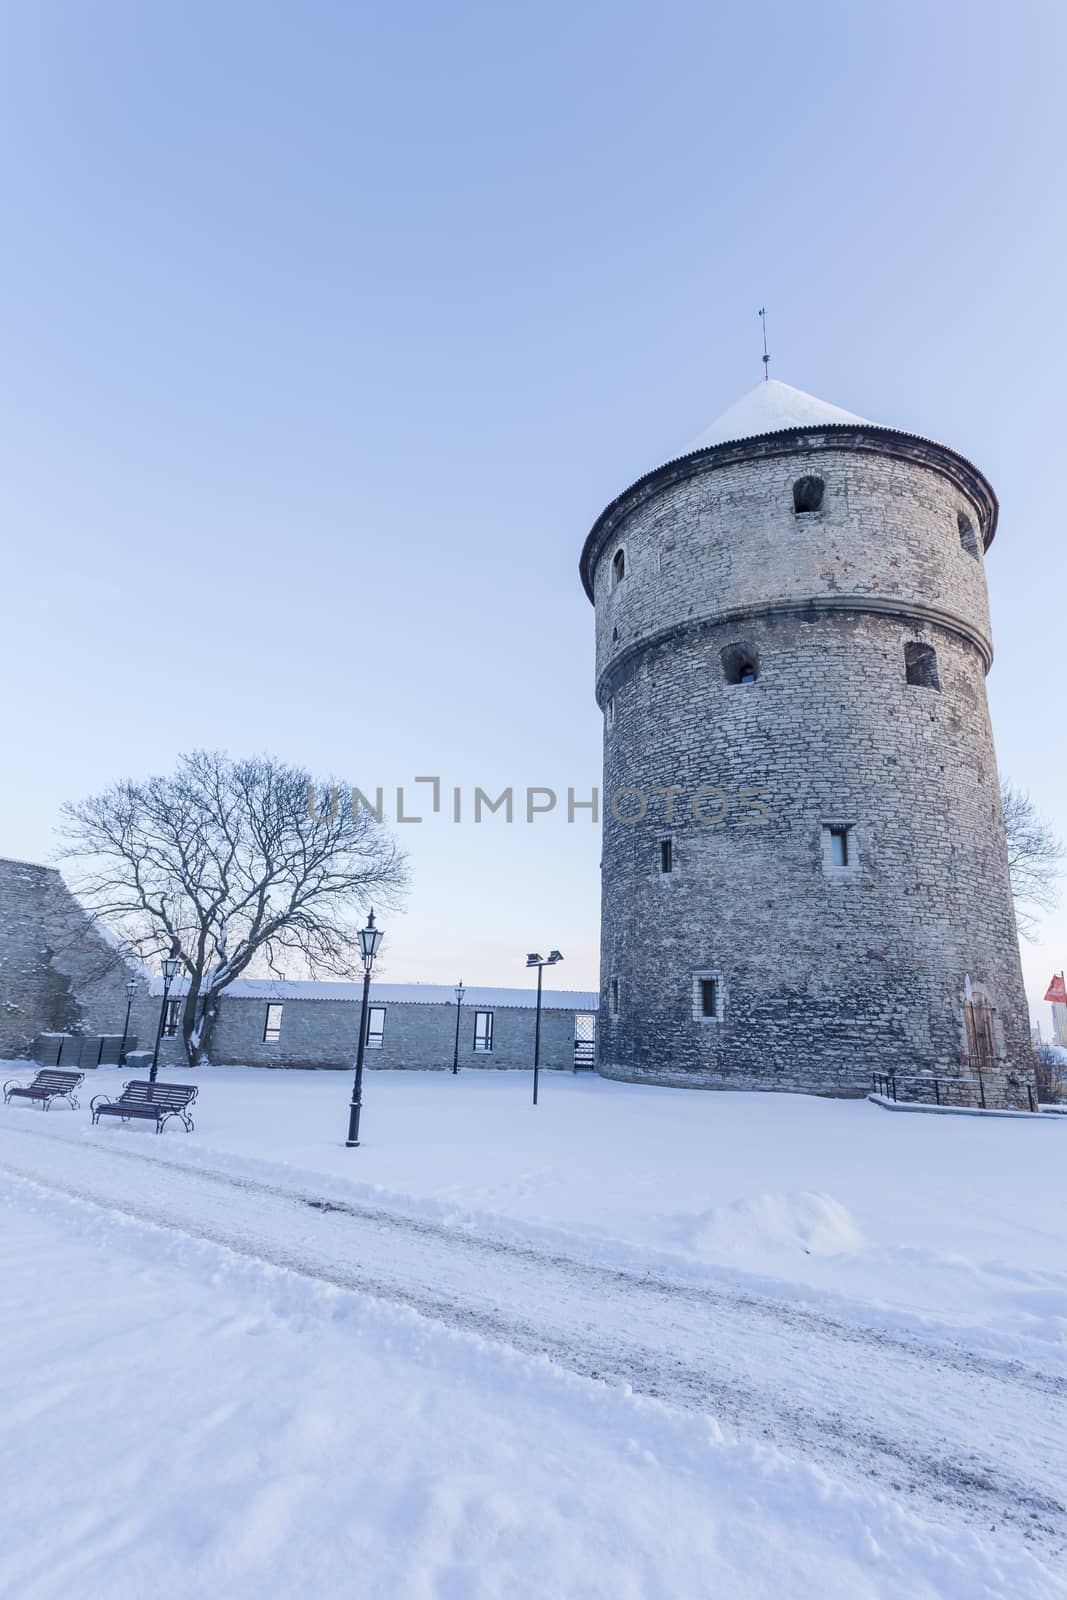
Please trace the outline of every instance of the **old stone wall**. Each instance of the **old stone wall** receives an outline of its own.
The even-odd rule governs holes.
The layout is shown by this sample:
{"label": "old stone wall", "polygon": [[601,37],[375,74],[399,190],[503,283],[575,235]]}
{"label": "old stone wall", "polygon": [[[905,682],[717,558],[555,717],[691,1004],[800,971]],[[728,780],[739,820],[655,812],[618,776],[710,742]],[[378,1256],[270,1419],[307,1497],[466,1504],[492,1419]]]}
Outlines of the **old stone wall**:
{"label": "old stone wall", "polygon": [[[356,1056],[361,1007],[354,1001],[294,999],[283,1000],[280,1040],[265,1043],[266,1000],[224,994],[220,1000],[219,1016],[212,1053],[217,1062],[269,1066],[351,1068]],[[395,1002],[387,1003],[382,1046],[366,1050],[367,1068],[450,1069],[453,1063],[456,1012],[452,1005]],[[493,1049],[487,1053],[474,1051],[475,1009],[464,1006],[460,1015],[459,1067],[485,1069],[532,1068],[535,1018],[534,1008],[493,1007]],[[541,1065],[547,1069],[573,1066],[574,1012],[543,1009],[541,1028]]]}
{"label": "old stone wall", "polygon": [[0,1058],[29,1056],[35,1036],[41,1032],[121,1033],[126,1007],[125,986],[130,973],[107,941],[88,926],[86,916],[55,868],[0,859]]}

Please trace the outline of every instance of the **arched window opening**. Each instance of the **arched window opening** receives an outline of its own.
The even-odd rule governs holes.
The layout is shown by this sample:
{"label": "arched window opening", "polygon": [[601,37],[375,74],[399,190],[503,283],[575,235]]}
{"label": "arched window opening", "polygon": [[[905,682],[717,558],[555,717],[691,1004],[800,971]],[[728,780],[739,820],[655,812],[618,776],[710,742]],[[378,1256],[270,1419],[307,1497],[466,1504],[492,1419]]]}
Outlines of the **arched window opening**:
{"label": "arched window opening", "polygon": [[621,548],[614,554],[611,571],[612,575],[612,589],[624,580],[626,569],[625,551]]}
{"label": "arched window opening", "polygon": [[727,684],[736,685],[755,683],[759,675],[759,661],[758,654],[752,646],[743,642],[729,645],[723,648],[720,654],[724,679]]}
{"label": "arched window opening", "polygon": [[793,486],[793,499],[794,511],[796,515],[818,512],[822,509],[825,490],[824,480],[816,476],[804,476],[796,481]]}
{"label": "arched window opening", "polygon": [[973,525],[968,517],[961,511],[957,518],[959,536],[961,548],[976,559],[980,559],[980,550],[977,535]]}
{"label": "arched window opening", "polygon": [[909,685],[924,687],[940,691],[940,686],[936,652],[932,646],[918,642],[910,642],[905,645],[905,658],[906,680]]}

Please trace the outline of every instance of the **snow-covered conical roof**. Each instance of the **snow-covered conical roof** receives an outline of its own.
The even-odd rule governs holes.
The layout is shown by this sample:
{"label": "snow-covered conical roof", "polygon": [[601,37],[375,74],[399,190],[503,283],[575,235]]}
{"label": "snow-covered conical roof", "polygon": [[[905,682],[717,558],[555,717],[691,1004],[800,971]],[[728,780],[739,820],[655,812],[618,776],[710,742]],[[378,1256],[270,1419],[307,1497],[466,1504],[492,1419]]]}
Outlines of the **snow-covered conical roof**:
{"label": "snow-covered conical roof", "polygon": [[762,381],[713,421],[699,436],[684,447],[680,454],[686,455],[713,445],[774,433],[789,429],[830,424],[865,424],[868,420],[778,380]]}

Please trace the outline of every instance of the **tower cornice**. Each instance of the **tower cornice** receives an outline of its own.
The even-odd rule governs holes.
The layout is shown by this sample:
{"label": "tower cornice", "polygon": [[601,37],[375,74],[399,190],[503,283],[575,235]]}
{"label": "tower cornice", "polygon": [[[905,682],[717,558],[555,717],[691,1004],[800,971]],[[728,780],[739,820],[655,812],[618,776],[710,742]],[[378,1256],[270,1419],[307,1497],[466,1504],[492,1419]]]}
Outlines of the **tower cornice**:
{"label": "tower cornice", "polygon": [[600,514],[585,541],[579,561],[580,576],[588,597],[593,601],[593,573],[603,546],[631,513],[666,488],[690,478],[736,464],[822,450],[882,455],[923,465],[941,474],[964,493],[977,510],[984,549],[989,550],[997,528],[999,504],[991,484],[972,462],[948,447],[923,437],[867,423],[797,427],[752,438],[716,444],[675,459],[643,475],[618,496]]}
{"label": "tower cornice", "polygon": [[725,625],[785,618],[815,621],[830,615],[875,616],[893,619],[915,628],[938,628],[948,631],[976,650],[987,674],[993,662],[992,640],[949,611],[913,601],[905,602],[894,596],[836,594],[802,600],[788,599],[728,608],[709,616],[687,619],[636,640],[613,657],[597,679],[596,700],[601,709],[642,658],[683,642],[714,635]]}

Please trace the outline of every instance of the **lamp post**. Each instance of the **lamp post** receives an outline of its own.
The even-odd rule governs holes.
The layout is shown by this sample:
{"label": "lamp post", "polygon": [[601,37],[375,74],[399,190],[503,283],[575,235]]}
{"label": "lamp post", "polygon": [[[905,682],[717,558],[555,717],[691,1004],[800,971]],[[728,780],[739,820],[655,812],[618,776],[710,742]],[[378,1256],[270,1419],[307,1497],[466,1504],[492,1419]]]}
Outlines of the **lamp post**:
{"label": "lamp post", "polygon": [[118,1054],[118,1063],[120,1067],[124,1062],[132,1006],[138,987],[138,981],[132,979],[126,983],[127,1004],[122,1037]]}
{"label": "lamp post", "polygon": [[460,1013],[465,990],[461,979],[455,988],[456,1008],[457,1006],[453,1064],[452,1069],[453,1075],[458,1075],[458,1063],[460,1028]]}
{"label": "lamp post", "polygon": [[383,936],[381,931],[376,928],[374,914],[372,908],[369,912],[367,926],[359,932],[358,936],[364,968],[363,992],[359,1038],[346,1148],[354,1148],[360,1144],[359,1134],[362,1099],[362,1085],[368,1017],[368,1005],[372,966]]}
{"label": "lamp post", "polygon": [[527,954],[526,968],[536,967],[538,971],[535,1028],[533,1076],[533,1105],[538,1103],[541,1008],[542,1004],[542,980],[544,967],[554,965],[563,959],[561,951],[553,949],[547,958],[543,958],[537,953]]}
{"label": "lamp post", "polygon": [[172,955],[162,959],[162,968],[164,983],[163,996],[149,1077],[149,1081],[154,1083],[157,1078],[158,1061],[160,1042],[162,1037],[170,989],[181,963],[178,956]]}

